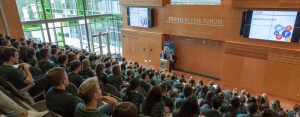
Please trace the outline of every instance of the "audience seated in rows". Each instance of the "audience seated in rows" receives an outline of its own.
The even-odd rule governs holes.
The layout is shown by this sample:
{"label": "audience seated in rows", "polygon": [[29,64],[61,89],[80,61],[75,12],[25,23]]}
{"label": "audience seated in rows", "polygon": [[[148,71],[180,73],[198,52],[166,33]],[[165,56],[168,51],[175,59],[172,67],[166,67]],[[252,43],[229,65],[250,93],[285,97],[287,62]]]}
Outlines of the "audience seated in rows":
{"label": "audience seated in rows", "polygon": [[[207,117],[216,117],[221,116],[230,117],[234,116],[241,117],[261,116],[262,117],[268,116],[291,117],[299,115],[300,105],[295,105],[293,109],[286,113],[281,107],[278,99],[269,104],[268,94],[264,94],[253,97],[245,90],[238,91],[238,89],[228,90],[221,87],[211,82],[205,85],[202,80],[197,81],[191,77],[187,82],[183,75],[178,76],[174,73],[170,73],[151,68],[147,68],[135,62],[127,62],[124,57],[120,62],[117,57],[105,56],[101,55],[97,56],[93,53],[88,52],[84,50],[78,50],[68,46],[64,49],[58,49],[56,45],[49,45],[45,43],[36,43],[30,40],[26,41],[18,41],[5,36],[0,38],[0,55],[0,74],[4,76],[4,80],[11,83],[15,88],[20,89],[29,85],[34,85],[28,92],[33,96],[40,92],[47,91],[45,99],[47,107],[50,111],[66,117],[99,116],[108,116],[119,117],[120,115],[134,117],[138,116],[138,114],[143,114],[144,116],[161,117],[172,113],[172,117],[197,117],[203,115]],[[108,84],[116,88],[120,95],[114,97],[125,102],[120,104],[114,98],[110,97],[110,91],[104,90]],[[34,72],[32,69],[40,69],[43,73],[39,75],[43,75],[47,77],[33,77]],[[7,112],[16,114],[25,113],[32,113],[18,108],[18,112]],[[75,84],[73,92],[69,90],[70,84]],[[0,107],[6,107],[1,102]]]}

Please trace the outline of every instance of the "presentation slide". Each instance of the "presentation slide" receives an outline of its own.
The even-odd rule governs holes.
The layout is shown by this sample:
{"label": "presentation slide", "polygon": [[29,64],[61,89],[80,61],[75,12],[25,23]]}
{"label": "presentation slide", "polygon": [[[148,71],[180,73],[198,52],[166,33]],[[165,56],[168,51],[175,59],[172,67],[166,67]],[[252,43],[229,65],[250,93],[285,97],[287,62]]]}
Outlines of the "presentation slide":
{"label": "presentation slide", "polygon": [[130,7],[129,10],[129,14],[130,26],[145,27],[149,27],[149,25],[148,8],[138,8]]}
{"label": "presentation slide", "polygon": [[252,20],[250,30],[249,38],[255,39],[259,39],[275,41],[287,42],[291,42],[291,40],[297,15],[297,12],[285,11],[253,11]]}

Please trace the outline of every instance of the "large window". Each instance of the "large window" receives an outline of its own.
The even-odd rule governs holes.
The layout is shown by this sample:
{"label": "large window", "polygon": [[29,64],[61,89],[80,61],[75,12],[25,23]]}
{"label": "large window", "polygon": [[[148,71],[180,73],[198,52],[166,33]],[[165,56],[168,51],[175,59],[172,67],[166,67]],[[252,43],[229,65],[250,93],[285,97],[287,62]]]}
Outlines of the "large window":
{"label": "large window", "polygon": [[[120,32],[122,25],[122,21],[119,0],[16,0],[20,17],[22,23],[25,36],[26,39],[33,39],[38,41],[57,44],[58,46],[62,48],[66,45],[74,46],[75,48],[88,50],[93,51],[99,54],[100,53],[99,49],[101,46],[103,54],[111,53],[112,54],[121,54],[121,41]],[[100,37],[98,36],[94,36],[100,33],[107,34]]]}

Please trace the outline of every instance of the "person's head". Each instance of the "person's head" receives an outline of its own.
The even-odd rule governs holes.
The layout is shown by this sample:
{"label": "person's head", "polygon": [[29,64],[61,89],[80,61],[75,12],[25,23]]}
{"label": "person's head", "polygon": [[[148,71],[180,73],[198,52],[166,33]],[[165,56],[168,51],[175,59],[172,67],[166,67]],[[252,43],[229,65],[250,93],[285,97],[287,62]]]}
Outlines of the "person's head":
{"label": "person's head", "polygon": [[168,91],[168,87],[166,82],[164,82],[160,84],[161,89],[163,94],[166,94]]}
{"label": "person's head", "polygon": [[90,69],[90,63],[89,59],[84,59],[82,62],[82,69]]}
{"label": "person's head", "polygon": [[123,70],[121,71],[126,70],[126,63],[124,61],[121,65],[121,70]]}
{"label": "person's head", "polygon": [[86,56],[82,54],[81,56],[80,54],[79,61],[81,62],[86,59]]}
{"label": "person's head", "polygon": [[199,80],[199,85],[203,86],[204,85],[203,80]]}
{"label": "person's head", "polygon": [[141,75],[142,79],[144,80],[148,80],[149,78],[148,74],[145,72],[144,71]]}
{"label": "person's head", "polygon": [[[105,68],[104,65],[105,64],[99,63],[101,64],[97,64],[95,70],[96,74],[99,74],[103,73]],[[98,76],[99,75],[97,75],[97,76]]]}
{"label": "person's head", "polygon": [[267,93],[262,93],[262,97],[264,100],[266,105],[270,104],[269,103],[269,101]]}
{"label": "person's head", "polygon": [[256,97],[257,103],[259,106],[265,103],[265,100],[261,97],[263,96],[257,95]]}
{"label": "person's head", "polygon": [[161,73],[161,75],[160,76],[162,81],[164,81],[166,78],[166,74],[165,73]]}
{"label": "person's head", "polygon": [[112,62],[109,61],[105,62],[105,67],[106,69],[110,69],[111,65],[111,63]]}
{"label": "person's head", "polygon": [[206,97],[208,90],[209,90],[207,86],[205,84],[203,88],[202,86],[201,92],[203,97]]}
{"label": "person's head", "polygon": [[114,76],[121,77],[121,73],[120,66],[116,64],[116,66],[115,64],[112,68],[112,73]]}
{"label": "person's head", "polygon": [[257,101],[255,97],[249,97],[247,101],[247,103],[252,103],[250,102],[257,104]]}
{"label": "person's head", "polygon": [[251,97],[251,96],[250,92],[246,92],[246,97],[247,99]]}
{"label": "person's head", "polygon": [[276,113],[269,109],[264,109],[266,110],[261,111],[258,117],[275,117],[278,115]]}
{"label": "person's head", "polygon": [[240,99],[237,97],[233,97],[230,101],[231,104],[233,108],[238,108],[240,105]]}
{"label": "person's head", "polygon": [[162,91],[160,87],[161,86],[155,86],[151,88],[150,91],[148,91],[146,98],[146,102],[145,106],[148,107],[149,110],[145,110],[146,112],[147,114],[147,112],[150,113],[153,105],[158,102],[161,102],[162,100]]}
{"label": "person's head", "polygon": [[11,41],[7,39],[6,38],[3,42],[4,46],[7,47],[11,47]]}
{"label": "person's head", "polygon": [[102,97],[102,93],[99,85],[98,84],[98,80],[95,78],[90,78],[86,80],[79,86],[78,91],[78,95],[85,103],[86,104],[90,104],[94,102],[98,103],[99,102],[101,101]]}
{"label": "person's head", "polygon": [[274,100],[273,100],[271,107],[271,110],[275,112],[277,112],[281,111],[281,108],[280,103],[278,99]]}
{"label": "person's head", "polygon": [[211,90],[209,90],[206,95],[205,99],[210,102],[212,99],[214,95],[214,92]]}
{"label": "person's head", "polygon": [[19,59],[25,62],[27,61],[27,48],[28,50],[27,46],[21,46],[19,50],[19,56],[20,54]]}
{"label": "person's head", "polygon": [[242,91],[241,89],[240,95],[246,95],[246,90],[244,88]]}
{"label": "person's head", "polygon": [[256,113],[258,109],[258,107],[256,103],[251,102],[247,104],[247,112],[252,115],[255,114],[256,114]]}
{"label": "person's head", "polygon": [[3,55],[2,53],[2,58],[4,62],[10,62],[14,64],[17,64],[18,62],[19,55],[16,49],[14,48],[4,48],[2,51]]}
{"label": "person's head", "polygon": [[69,85],[68,75],[67,74],[64,68],[58,67],[51,69],[47,72],[46,76],[50,84],[54,86],[55,87],[59,87],[61,86],[65,88],[65,87]]}
{"label": "person's head", "polygon": [[138,74],[141,74],[143,71],[142,67],[138,67],[137,70]]}
{"label": "person's head", "polygon": [[179,113],[178,113],[180,117],[190,117],[194,115],[199,115],[200,113],[199,105],[198,104],[196,99],[194,98],[188,97],[190,98],[186,98],[183,102],[179,110]]}
{"label": "person's head", "polygon": [[213,98],[211,100],[211,102],[213,109],[217,109],[216,110],[220,108],[222,103],[222,99],[217,95],[213,96]]}
{"label": "person's head", "polygon": [[81,67],[81,63],[78,61],[72,61],[70,65],[70,70],[73,72],[79,72]]}
{"label": "person's head", "polygon": [[77,59],[75,54],[73,53],[69,53],[68,55],[67,53],[68,59],[68,61],[71,62]]}
{"label": "person's head", "polygon": [[219,94],[222,90],[220,86],[217,86],[214,91],[215,94]]}
{"label": "person's head", "polygon": [[225,98],[225,96],[224,92],[219,92],[218,95],[223,101]]}
{"label": "person's head", "polygon": [[51,55],[57,55],[58,53],[58,49],[56,48],[52,48],[51,51]]}
{"label": "person's head", "polygon": [[59,55],[57,60],[60,65],[67,65],[68,61],[68,59],[67,55],[62,54],[64,55]]}
{"label": "person's head", "polygon": [[179,81],[180,84],[184,83],[184,79],[182,78],[180,78]]}
{"label": "person's head", "polygon": [[134,78],[130,80],[129,85],[130,83],[129,89],[130,87],[130,91],[137,89],[140,85],[140,80],[138,78]]}
{"label": "person's head", "polygon": [[33,44],[32,40],[27,40],[26,43],[28,47],[32,47],[33,45]]}
{"label": "person's head", "polygon": [[293,110],[295,111],[299,111],[300,109],[300,105],[296,104],[293,106]]}
{"label": "person's head", "polygon": [[246,96],[244,95],[243,97],[242,94],[239,98],[242,105],[243,104],[246,102]]}
{"label": "person's head", "polygon": [[128,78],[131,78],[133,75],[133,71],[131,69],[127,69],[126,72]]}
{"label": "person's head", "polygon": [[14,48],[19,49],[21,45],[22,44],[18,41],[14,41],[12,44]]}
{"label": "person's head", "polygon": [[36,54],[36,53],[35,49],[31,47],[32,48],[28,48],[27,51],[27,58],[34,58]]}
{"label": "person's head", "polygon": [[135,104],[134,104],[130,102],[124,102],[116,106],[112,114],[112,117],[138,117],[138,110]]}
{"label": "person's head", "polygon": [[191,86],[185,86],[183,89],[183,93],[185,98],[189,97],[189,96],[193,95],[193,90]]}
{"label": "person's head", "polygon": [[49,59],[50,55],[48,49],[41,49],[40,51],[40,55],[43,60],[45,60]]}

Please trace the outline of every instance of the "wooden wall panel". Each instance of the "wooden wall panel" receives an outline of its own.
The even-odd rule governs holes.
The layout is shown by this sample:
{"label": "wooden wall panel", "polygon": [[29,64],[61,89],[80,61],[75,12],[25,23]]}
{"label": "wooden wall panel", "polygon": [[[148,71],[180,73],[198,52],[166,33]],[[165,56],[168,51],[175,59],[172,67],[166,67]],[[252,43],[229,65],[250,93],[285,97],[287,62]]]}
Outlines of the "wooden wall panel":
{"label": "wooden wall panel", "polygon": [[17,39],[21,39],[19,38],[24,37],[24,35],[23,31],[22,26],[18,12],[17,5],[15,0],[0,0],[1,3],[3,8],[2,10],[3,14],[3,19],[4,17],[7,24],[8,24],[8,28],[6,29],[10,36],[15,38]]}
{"label": "wooden wall panel", "polygon": [[274,96],[283,97],[288,99],[295,100],[299,101],[300,95],[300,91],[298,86],[300,85],[299,78],[299,71],[300,65],[291,65],[291,64],[274,61],[271,61],[254,58],[240,56],[228,54],[225,54],[224,60],[223,73],[222,81],[225,85],[229,85],[241,89],[245,89],[257,93],[264,93],[266,92]]}
{"label": "wooden wall panel", "polygon": [[160,53],[162,50],[162,42],[164,39],[164,35],[160,33],[155,33],[147,32],[132,30],[122,30],[122,41],[123,45],[126,45],[122,47],[123,55],[123,56],[129,60],[129,61],[135,61],[143,65],[148,66],[148,64],[144,62],[148,57],[151,61],[151,64],[149,64],[149,68],[151,66],[156,68],[160,68]]}
{"label": "wooden wall panel", "polygon": [[237,56],[235,55],[226,54],[225,53],[224,58],[223,72],[221,80],[223,84],[228,85],[234,87],[242,87],[240,86],[244,84],[240,84],[241,77],[243,64],[243,59],[244,57]]}
{"label": "wooden wall panel", "polygon": [[174,42],[175,46],[175,55],[179,55],[178,58],[176,65],[177,68],[182,70],[187,71],[193,72],[212,77],[219,78],[221,77],[222,72],[223,58],[224,42],[220,41],[216,41],[204,39],[196,39],[178,36],[170,36],[170,41]]}
{"label": "wooden wall panel", "polygon": [[2,15],[1,11],[2,12],[0,8],[0,32],[2,34],[6,34],[6,31],[4,21]]}

